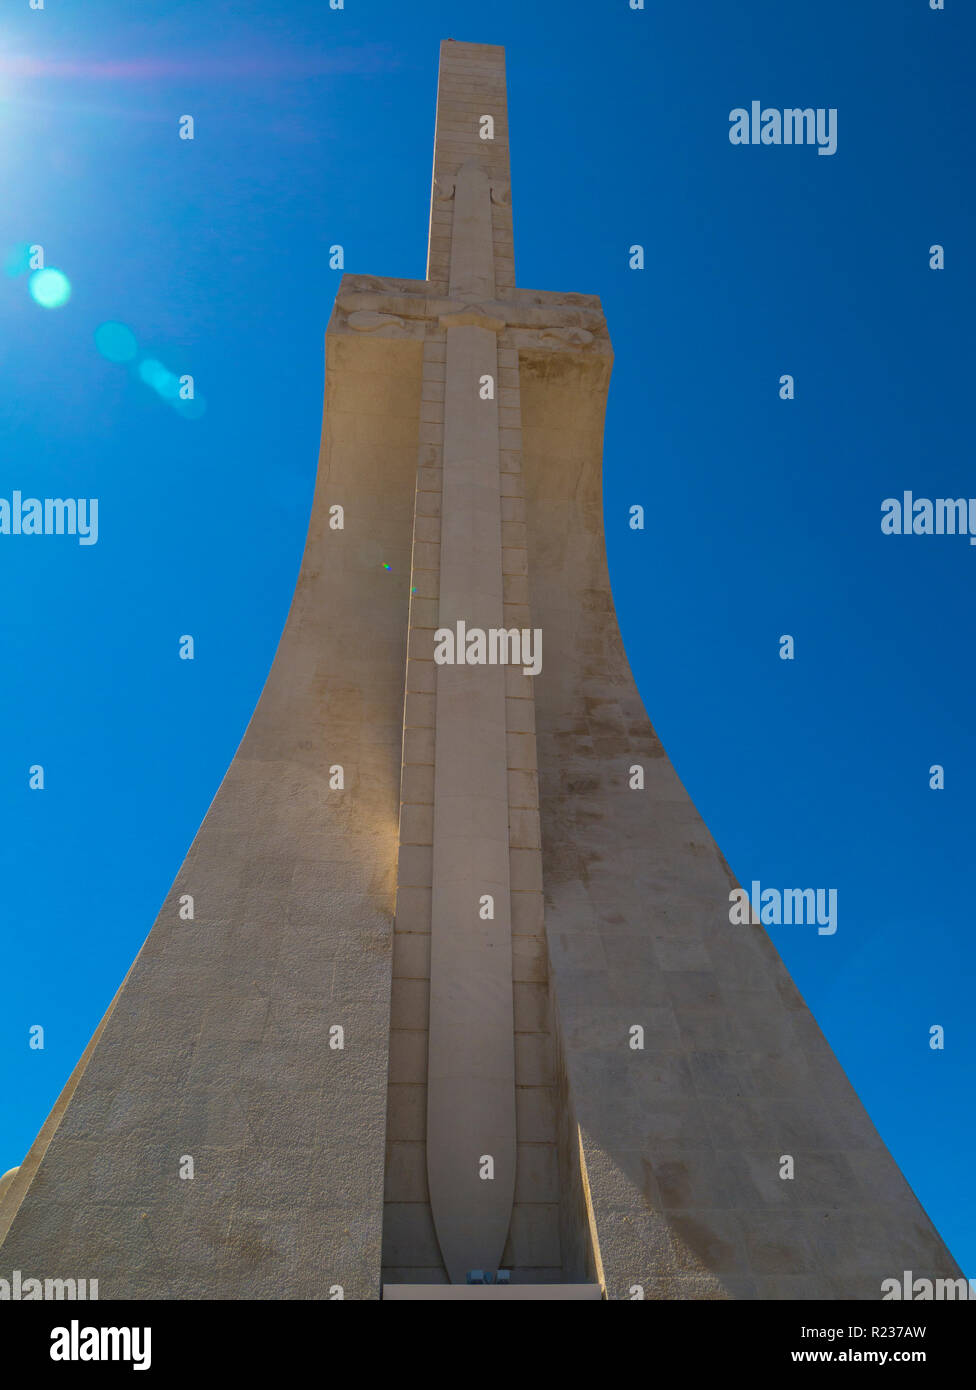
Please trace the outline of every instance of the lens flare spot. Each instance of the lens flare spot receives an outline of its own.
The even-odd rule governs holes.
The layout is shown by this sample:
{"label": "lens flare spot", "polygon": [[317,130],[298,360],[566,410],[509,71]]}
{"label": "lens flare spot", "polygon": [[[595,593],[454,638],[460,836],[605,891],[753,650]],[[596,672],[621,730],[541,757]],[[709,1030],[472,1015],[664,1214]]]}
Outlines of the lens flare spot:
{"label": "lens flare spot", "polygon": [[95,331],[94,337],[97,351],[110,362],[121,364],[133,361],[137,354],[137,341],[130,329],[122,323],[110,321],[99,326]]}
{"label": "lens flare spot", "polygon": [[45,268],[34,272],[30,277],[28,284],[31,297],[42,307],[51,309],[63,306],[70,299],[71,287],[69,280],[61,271],[54,268]]}
{"label": "lens flare spot", "polygon": [[138,367],[138,373],[142,381],[153,389],[164,399],[172,401],[179,396],[179,383],[178,378],[156,359],[147,358],[142,360]]}
{"label": "lens flare spot", "polygon": [[26,242],[9,248],[4,257],[4,274],[9,278],[14,278],[29,271],[30,267],[30,246]]}

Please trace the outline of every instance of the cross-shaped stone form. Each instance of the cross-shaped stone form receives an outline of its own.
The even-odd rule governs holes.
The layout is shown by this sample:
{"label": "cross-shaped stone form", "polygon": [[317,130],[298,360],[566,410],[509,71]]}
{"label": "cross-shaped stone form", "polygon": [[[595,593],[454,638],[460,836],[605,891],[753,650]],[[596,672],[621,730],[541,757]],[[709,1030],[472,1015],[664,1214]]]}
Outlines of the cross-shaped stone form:
{"label": "cross-shaped stone form", "polygon": [[596,297],[515,290],[504,59],[502,48],[446,41],[441,47],[427,281],[406,281],[346,275],[337,296],[329,333],[423,341],[423,380],[417,501],[414,528],[398,872],[398,925],[429,887],[430,935],[426,1155],[431,1212],[447,1274],[462,1283],[472,1270],[498,1271],[512,1217],[517,1145],[513,932],[543,927],[524,919],[541,914],[541,871],[532,682],[519,665],[434,665],[434,633],[437,628],[531,629],[522,475],[519,359],[544,372],[548,353],[611,353],[603,315]]}

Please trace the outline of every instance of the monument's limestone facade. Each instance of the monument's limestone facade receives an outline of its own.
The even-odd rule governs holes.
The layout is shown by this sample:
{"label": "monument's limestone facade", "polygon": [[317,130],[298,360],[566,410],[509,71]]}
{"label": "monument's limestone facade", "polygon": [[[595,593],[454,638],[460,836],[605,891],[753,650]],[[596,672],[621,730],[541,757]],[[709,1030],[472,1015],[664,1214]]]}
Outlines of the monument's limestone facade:
{"label": "monument's limestone facade", "polygon": [[[731,875],[649,725],[622,651],[606,568],[601,499],[602,424],[613,355],[598,298],[515,289],[503,51],[449,40],[441,50],[427,280],[343,276],[326,337],[326,392],[321,461],[303,566],[281,645],[254,717],[156,924],[48,1121],[0,1202],[0,1269],[98,1278],[102,1298],[278,1298],[488,1296],[700,1298],[880,1298],[882,1280],[904,1271],[949,1278],[959,1272],[885,1148],[761,927],[729,925]],[[471,631],[542,634],[542,671],[525,675],[525,663],[440,664],[437,644],[461,622]],[[511,1289],[467,1284],[470,1271],[510,1270]],[[783,1156],[792,1155],[795,1178],[780,1178]]]}

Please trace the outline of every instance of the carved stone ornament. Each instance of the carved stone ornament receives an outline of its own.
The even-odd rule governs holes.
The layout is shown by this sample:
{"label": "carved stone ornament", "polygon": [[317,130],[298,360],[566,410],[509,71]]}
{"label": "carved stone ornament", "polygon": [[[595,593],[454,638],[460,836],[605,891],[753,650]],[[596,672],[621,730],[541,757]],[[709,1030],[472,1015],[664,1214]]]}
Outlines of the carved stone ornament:
{"label": "carved stone ornament", "polygon": [[349,314],[346,321],[348,327],[360,332],[370,332],[379,329],[403,328],[405,324],[403,319],[396,315],[368,310],[355,310]]}

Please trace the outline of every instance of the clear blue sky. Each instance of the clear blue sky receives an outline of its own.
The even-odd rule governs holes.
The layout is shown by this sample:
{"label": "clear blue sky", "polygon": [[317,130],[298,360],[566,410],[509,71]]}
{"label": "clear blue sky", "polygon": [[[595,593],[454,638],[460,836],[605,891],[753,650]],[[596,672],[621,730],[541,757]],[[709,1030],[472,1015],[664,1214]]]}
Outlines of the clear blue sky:
{"label": "clear blue sky", "polygon": [[[149,928],[240,738],[270,665],[297,575],[312,494],[321,419],[324,332],[338,280],[327,247],[341,242],[349,271],[423,277],[438,43],[443,36],[506,45],[508,61],[517,277],[522,286],[600,294],[617,354],[606,433],[606,518],[612,573],[627,648],[649,712],[684,782],[741,881],[839,890],[839,932],[830,938],[798,926],[774,930],[776,943],[889,1145],[959,1260],[976,1275],[976,1218],[972,1201],[974,1032],[972,595],[976,553],[962,538],[881,536],[882,498],[975,494],[971,434],[974,211],[971,94],[976,15],[960,0],[935,14],[924,0],[651,0],[637,13],[623,0],[472,4],[302,0],[49,0],[43,12],[22,1],[0,11],[0,255],[15,271],[17,247],[38,243],[73,286],[65,306],[46,310],[30,298],[26,274],[0,274],[0,494],[99,497],[99,542],[0,536],[0,729],[0,1171],[20,1161]],[[770,107],[837,107],[838,151],[730,145],[728,112],[755,99]],[[185,419],[129,370],[98,355],[92,333],[106,319],[129,325],[143,357],[195,378],[206,412]],[[176,659],[180,634],[195,635],[196,661]],[[927,268],[933,242],[946,245],[946,271]],[[627,528],[630,504],[647,508],[645,531]],[[930,764],[945,764],[945,791],[928,789]],[[44,764],[45,791],[28,790],[29,765]],[[780,634],[795,636],[796,661],[778,659]],[[779,400],[781,374],[795,375],[796,400]],[[177,139],[182,114],[195,117],[195,141]],[[646,269],[628,268],[631,244],[646,247]],[[46,1028],[44,1052],[26,1046],[33,1024]],[[945,1051],[928,1047],[933,1024],[945,1027]]]}

